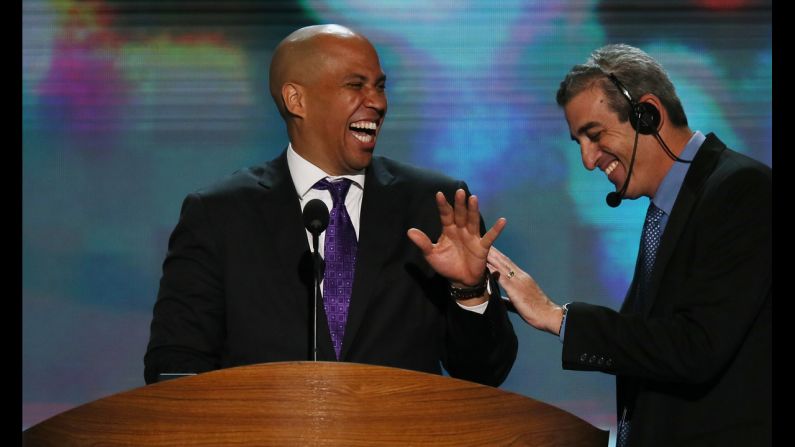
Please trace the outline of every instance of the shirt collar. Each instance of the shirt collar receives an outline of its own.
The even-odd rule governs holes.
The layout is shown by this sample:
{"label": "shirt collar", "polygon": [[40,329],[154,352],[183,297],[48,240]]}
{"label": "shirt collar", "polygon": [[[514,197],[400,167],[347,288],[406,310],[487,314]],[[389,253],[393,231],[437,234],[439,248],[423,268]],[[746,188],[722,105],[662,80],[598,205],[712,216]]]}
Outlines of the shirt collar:
{"label": "shirt collar", "polygon": [[[664,211],[666,215],[670,215],[675,201],[691,163],[674,162],[658,188],[652,201],[656,206]],[[698,149],[702,145],[706,138],[700,131],[695,131],[683,150],[678,157],[685,160],[693,160]]]}
{"label": "shirt collar", "polygon": [[290,143],[287,149],[287,162],[291,177],[296,190],[300,198],[304,197],[318,181],[327,178],[332,181],[341,178],[348,178],[363,191],[365,175],[363,170],[356,174],[350,175],[332,176],[302,157],[295,151]]}

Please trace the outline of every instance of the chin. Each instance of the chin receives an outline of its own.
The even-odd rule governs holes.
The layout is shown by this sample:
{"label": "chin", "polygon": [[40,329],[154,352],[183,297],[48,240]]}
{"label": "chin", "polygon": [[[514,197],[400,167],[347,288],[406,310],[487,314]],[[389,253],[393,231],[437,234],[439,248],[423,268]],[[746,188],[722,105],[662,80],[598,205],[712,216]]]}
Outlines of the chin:
{"label": "chin", "polygon": [[359,160],[358,161],[355,167],[357,171],[365,169],[371,164],[372,160],[372,154],[368,154],[368,156],[364,157]]}

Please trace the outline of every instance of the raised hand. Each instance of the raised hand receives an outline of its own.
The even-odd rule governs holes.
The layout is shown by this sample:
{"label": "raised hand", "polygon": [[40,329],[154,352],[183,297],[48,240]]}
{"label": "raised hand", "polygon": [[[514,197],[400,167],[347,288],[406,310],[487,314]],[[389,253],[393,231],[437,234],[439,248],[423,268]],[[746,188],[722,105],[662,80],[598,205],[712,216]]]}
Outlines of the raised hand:
{"label": "raised hand", "polygon": [[458,189],[455,194],[454,206],[450,205],[441,191],[436,196],[442,227],[442,233],[435,245],[425,233],[418,229],[412,228],[408,230],[408,236],[421,250],[426,260],[436,272],[447,279],[454,287],[473,287],[482,283],[485,270],[487,256],[490,248],[505,226],[507,221],[503,218],[498,219],[492,228],[481,238],[480,233],[480,217],[477,196],[471,195],[467,201],[464,189]]}

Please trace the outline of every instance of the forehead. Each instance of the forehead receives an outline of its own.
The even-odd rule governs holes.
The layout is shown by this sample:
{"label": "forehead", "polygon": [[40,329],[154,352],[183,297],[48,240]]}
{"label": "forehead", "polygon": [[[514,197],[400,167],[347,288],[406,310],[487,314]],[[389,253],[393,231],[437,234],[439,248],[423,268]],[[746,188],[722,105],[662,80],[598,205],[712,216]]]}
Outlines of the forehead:
{"label": "forehead", "polygon": [[569,126],[573,133],[587,122],[599,122],[603,123],[611,115],[607,99],[602,89],[596,86],[592,86],[585,89],[573,97],[564,107],[564,113]]}
{"label": "forehead", "polygon": [[340,72],[341,75],[358,74],[369,77],[378,77],[383,75],[378,56],[372,45],[366,40],[359,38],[346,38],[330,37],[319,42],[319,46],[322,59],[329,68]]}

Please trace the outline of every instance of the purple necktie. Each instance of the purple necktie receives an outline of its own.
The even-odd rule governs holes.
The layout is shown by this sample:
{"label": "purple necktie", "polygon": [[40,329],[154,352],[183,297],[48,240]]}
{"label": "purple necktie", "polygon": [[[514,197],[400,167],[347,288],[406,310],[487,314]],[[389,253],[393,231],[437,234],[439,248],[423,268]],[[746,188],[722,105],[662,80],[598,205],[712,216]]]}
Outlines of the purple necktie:
{"label": "purple necktie", "polygon": [[313,189],[328,190],[332,196],[333,206],[329,214],[329,224],[325,233],[324,252],[325,268],[323,290],[323,301],[331,337],[337,359],[339,360],[350,301],[355,269],[358,244],[354,227],[345,206],[345,198],[352,181],[344,178],[339,181],[331,182],[325,179],[321,180],[314,185]]}

